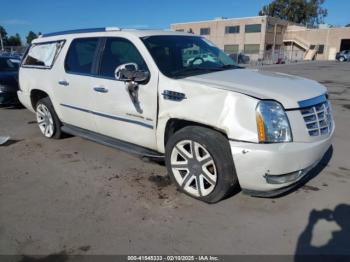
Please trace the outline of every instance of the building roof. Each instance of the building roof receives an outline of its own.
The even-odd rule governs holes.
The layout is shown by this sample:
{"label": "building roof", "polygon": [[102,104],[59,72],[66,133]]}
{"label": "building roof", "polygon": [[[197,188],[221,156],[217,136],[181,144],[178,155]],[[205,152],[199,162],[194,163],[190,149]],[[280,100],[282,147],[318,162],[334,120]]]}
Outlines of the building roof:
{"label": "building roof", "polygon": [[251,19],[265,18],[268,16],[251,16],[253,17],[249,17],[231,18],[227,18],[217,19],[207,20],[199,21],[185,22],[173,23],[170,25],[181,25],[188,24],[205,23],[221,21],[242,20]]}

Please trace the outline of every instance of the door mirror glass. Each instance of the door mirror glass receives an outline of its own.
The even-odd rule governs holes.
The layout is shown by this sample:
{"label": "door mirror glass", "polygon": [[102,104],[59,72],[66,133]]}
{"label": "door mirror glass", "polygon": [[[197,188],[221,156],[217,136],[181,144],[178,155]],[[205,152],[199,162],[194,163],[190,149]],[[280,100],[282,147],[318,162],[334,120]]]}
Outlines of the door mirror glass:
{"label": "door mirror glass", "polygon": [[149,72],[145,71],[139,70],[137,64],[135,63],[127,63],[119,66],[115,69],[115,78],[120,81],[126,81],[130,82],[131,81],[139,83],[140,82],[144,82],[148,80],[149,76]]}

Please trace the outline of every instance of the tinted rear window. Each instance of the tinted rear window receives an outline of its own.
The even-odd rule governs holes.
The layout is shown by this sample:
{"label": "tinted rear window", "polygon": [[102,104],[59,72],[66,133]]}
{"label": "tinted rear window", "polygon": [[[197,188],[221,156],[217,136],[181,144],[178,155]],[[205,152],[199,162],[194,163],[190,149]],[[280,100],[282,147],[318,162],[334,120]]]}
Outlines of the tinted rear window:
{"label": "tinted rear window", "polygon": [[65,63],[65,68],[67,72],[83,74],[91,74],[92,66],[98,42],[98,38],[83,38],[79,39],[75,39],[71,44],[68,51]]}
{"label": "tinted rear window", "polygon": [[57,41],[53,42],[36,44],[33,44],[30,48],[24,60],[22,65],[25,66],[30,66],[46,68],[50,68],[53,66],[54,62],[58,55],[64,43],[64,41]]}

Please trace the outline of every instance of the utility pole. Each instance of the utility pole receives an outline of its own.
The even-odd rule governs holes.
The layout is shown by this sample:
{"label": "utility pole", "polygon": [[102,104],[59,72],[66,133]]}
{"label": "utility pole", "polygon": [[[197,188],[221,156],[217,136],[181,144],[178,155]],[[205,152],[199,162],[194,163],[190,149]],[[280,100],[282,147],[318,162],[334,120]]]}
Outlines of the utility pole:
{"label": "utility pole", "polygon": [[1,51],[4,51],[3,41],[1,33],[0,32],[0,37],[1,47]]}

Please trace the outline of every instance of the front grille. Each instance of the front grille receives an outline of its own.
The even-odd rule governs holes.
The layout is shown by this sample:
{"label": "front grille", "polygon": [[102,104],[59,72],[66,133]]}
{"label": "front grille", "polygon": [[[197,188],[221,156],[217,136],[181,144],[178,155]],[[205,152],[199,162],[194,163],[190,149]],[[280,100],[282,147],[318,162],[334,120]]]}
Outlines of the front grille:
{"label": "front grille", "polygon": [[305,122],[306,126],[307,129],[310,136],[315,136],[326,135],[330,133],[332,129],[332,117],[329,102],[327,101],[308,107],[304,108],[300,110]]}

